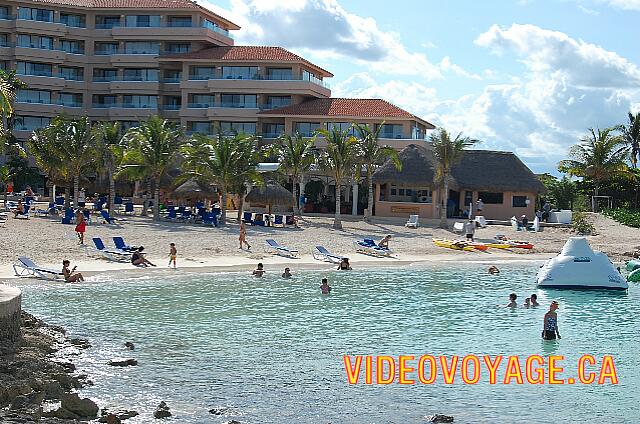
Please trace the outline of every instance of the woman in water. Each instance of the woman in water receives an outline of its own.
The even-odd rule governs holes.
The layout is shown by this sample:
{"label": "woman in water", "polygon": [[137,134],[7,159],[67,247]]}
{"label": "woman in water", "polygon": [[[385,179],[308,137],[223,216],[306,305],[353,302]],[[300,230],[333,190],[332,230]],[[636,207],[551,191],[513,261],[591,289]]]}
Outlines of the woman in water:
{"label": "woman in water", "polygon": [[525,308],[529,308],[531,307],[530,298],[526,298],[524,303],[523,306]]}
{"label": "woman in water", "polygon": [[507,307],[514,308],[515,308],[518,306],[516,301],[517,299],[517,294],[515,293],[511,293],[509,296],[510,301]]}
{"label": "woman in water", "polygon": [[261,277],[263,276],[265,272],[264,267],[262,263],[258,263],[257,268],[253,271],[252,275],[257,277]]}
{"label": "woman in water", "polygon": [[490,268],[489,266],[488,272],[489,274],[496,275],[500,273],[499,269],[494,265],[493,264]]}
{"label": "woman in water", "polygon": [[284,269],[283,275],[282,273],[282,278],[291,278],[292,276],[289,266]]}
{"label": "woman in water", "polygon": [[66,282],[79,282],[77,281],[83,282],[84,280],[83,275],[80,273],[74,273],[77,267],[73,266],[75,267],[69,271],[70,261],[65,259],[64,261],[63,259],[63,267],[62,271],[64,278]]}
{"label": "woman in water", "polygon": [[343,258],[339,265],[337,269],[340,270],[350,270],[352,269],[349,263],[349,259],[347,258]]}
{"label": "woman in water", "polygon": [[329,286],[327,278],[323,278],[322,281],[322,285],[320,286],[322,294],[329,294],[332,288]]}
{"label": "woman in water", "polygon": [[559,307],[558,301],[553,301],[550,306],[549,311],[545,314],[544,319],[544,325],[542,333],[542,338],[545,340],[555,340],[556,338],[561,339],[558,328],[558,320],[556,311]]}
{"label": "woman in water", "polygon": [[535,294],[531,294],[530,298],[531,304],[532,307],[536,307],[540,305],[539,304],[537,301],[537,295],[534,293]]}

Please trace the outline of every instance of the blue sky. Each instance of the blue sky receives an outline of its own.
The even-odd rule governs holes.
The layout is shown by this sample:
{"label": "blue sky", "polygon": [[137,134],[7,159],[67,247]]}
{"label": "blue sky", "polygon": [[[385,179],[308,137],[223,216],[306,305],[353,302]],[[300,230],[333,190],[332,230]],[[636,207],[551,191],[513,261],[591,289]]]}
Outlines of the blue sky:
{"label": "blue sky", "polygon": [[640,50],[636,40],[640,39],[640,0],[605,0],[433,1],[401,0],[394,2],[378,0],[199,0],[200,4],[210,7],[243,27],[236,35],[236,44],[277,45],[290,49],[334,73],[330,82],[334,97],[382,97],[439,126],[483,140],[481,148],[514,151],[536,172],[556,172],[557,163],[589,127],[604,127],[626,122],[626,112],[640,110]]}

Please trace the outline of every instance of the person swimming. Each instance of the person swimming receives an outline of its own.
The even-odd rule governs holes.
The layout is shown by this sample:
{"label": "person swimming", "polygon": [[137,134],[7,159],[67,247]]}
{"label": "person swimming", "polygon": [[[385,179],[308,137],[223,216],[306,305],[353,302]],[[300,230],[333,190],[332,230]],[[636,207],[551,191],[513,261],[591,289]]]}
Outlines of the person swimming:
{"label": "person swimming", "polygon": [[257,266],[257,268],[253,271],[252,275],[257,277],[261,277],[263,276],[265,272],[264,267],[262,263],[258,263]]}
{"label": "person swimming", "polygon": [[337,269],[340,270],[350,270],[352,269],[349,263],[349,259],[347,258],[342,258],[342,260],[339,265]]}
{"label": "person swimming", "polygon": [[514,308],[515,308],[518,306],[516,302],[517,298],[517,294],[515,293],[511,293],[509,296],[510,301],[507,307]]}
{"label": "person swimming", "polygon": [[524,303],[522,307],[529,308],[531,307],[530,298],[526,298]]}
{"label": "person swimming", "polygon": [[289,266],[284,269],[283,275],[282,273],[282,278],[291,278],[292,276]]}
{"label": "person swimming", "polygon": [[545,314],[543,326],[542,337],[545,340],[555,340],[556,338],[561,339],[561,337],[559,333],[558,324],[557,312],[556,311],[559,307],[558,301],[553,301],[550,305],[549,311]]}
{"label": "person swimming", "polygon": [[320,286],[322,294],[328,294],[331,292],[332,288],[329,286],[327,278],[324,278],[323,277],[321,286]]}
{"label": "person swimming", "polygon": [[499,269],[494,265],[492,265],[492,266],[488,268],[488,273],[494,275],[496,275],[500,273]]}
{"label": "person swimming", "polygon": [[534,293],[535,294],[531,294],[530,298],[531,304],[532,307],[536,307],[540,305],[539,304],[537,301],[537,295]]}

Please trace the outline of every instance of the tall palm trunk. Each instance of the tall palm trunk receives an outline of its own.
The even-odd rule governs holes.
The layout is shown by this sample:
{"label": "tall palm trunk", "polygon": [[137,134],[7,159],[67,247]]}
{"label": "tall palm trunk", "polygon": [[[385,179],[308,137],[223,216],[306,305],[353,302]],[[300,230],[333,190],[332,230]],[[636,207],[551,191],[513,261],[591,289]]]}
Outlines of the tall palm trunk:
{"label": "tall palm trunk", "polygon": [[7,189],[5,185],[4,192],[3,200],[4,202],[4,210],[7,211]]}
{"label": "tall palm trunk", "polygon": [[220,204],[221,210],[221,215],[219,223],[220,225],[224,225],[226,224],[227,200],[227,192],[226,185],[222,185],[221,187],[222,195],[221,206]]}
{"label": "tall palm trunk", "polygon": [[108,209],[110,214],[114,214],[115,202],[115,182],[113,174],[113,171],[110,167],[108,171],[109,185],[109,198]]}
{"label": "tall palm trunk", "polygon": [[151,187],[150,179],[149,179],[145,181],[147,184],[146,190],[146,194],[144,195],[142,213],[141,211],[141,216],[148,216],[148,198],[151,192]]}
{"label": "tall palm trunk", "polygon": [[374,190],[372,178],[372,171],[367,169],[368,187],[368,204],[367,208],[368,212],[367,216],[365,216],[365,221],[370,222],[373,216],[374,194]]}
{"label": "tall palm trunk", "polygon": [[79,174],[74,176],[73,185],[73,190],[74,196],[73,194],[74,207],[77,208],[79,207],[78,197],[79,193]]}
{"label": "tall palm trunk", "polygon": [[71,193],[73,190],[73,185],[67,183],[67,185],[65,191],[65,208],[69,208],[70,206],[71,198],[70,200],[71,194]]}
{"label": "tall palm trunk", "polygon": [[440,228],[448,228],[447,217],[447,209],[449,189],[448,174],[445,174],[443,178],[443,194],[441,197],[440,220]]}
{"label": "tall palm trunk", "polygon": [[296,176],[292,176],[292,180],[293,182],[292,187],[293,205],[294,215],[299,216],[300,216],[299,197],[296,193],[297,193],[297,178]]}
{"label": "tall palm trunk", "polygon": [[160,182],[160,177],[157,177],[154,182],[153,193],[154,191],[153,200],[153,219],[157,222],[160,218],[159,200]]}
{"label": "tall palm trunk", "polygon": [[241,222],[243,214],[244,205],[245,201],[244,202],[245,192],[244,188],[240,194],[239,192],[239,202],[237,214],[237,218],[238,224]]}
{"label": "tall palm trunk", "polygon": [[336,181],[335,192],[335,200],[336,198],[335,207],[336,207],[333,228],[338,229],[342,229],[341,218],[341,210],[340,212],[341,204],[341,194],[340,190],[341,186],[342,185],[337,182]]}

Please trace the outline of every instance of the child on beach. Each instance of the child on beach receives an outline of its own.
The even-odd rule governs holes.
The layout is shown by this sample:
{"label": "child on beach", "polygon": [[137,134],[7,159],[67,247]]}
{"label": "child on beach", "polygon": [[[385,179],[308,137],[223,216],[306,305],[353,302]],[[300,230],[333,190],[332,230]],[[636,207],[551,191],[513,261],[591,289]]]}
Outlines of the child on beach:
{"label": "child on beach", "polygon": [[322,281],[322,285],[320,286],[322,294],[329,294],[332,288],[329,286],[327,278],[323,278]]}
{"label": "child on beach", "polygon": [[240,244],[239,248],[242,249],[244,244],[248,245],[247,246],[247,250],[250,250],[251,246],[250,245],[246,240],[246,227],[244,221],[241,221],[240,223],[239,244]]}
{"label": "child on beach", "polygon": [[64,261],[63,259],[63,267],[62,272],[64,276],[66,282],[76,282],[78,281],[83,282],[84,280],[83,275],[80,273],[74,273],[77,267],[75,266],[70,270],[69,271],[70,261],[65,259]]}
{"label": "child on beach", "polygon": [[256,277],[261,277],[263,276],[265,272],[264,267],[262,263],[258,263],[257,268],[253,271],[252,275]]}
{"label": "child on beach", "polygon": [[169,260],[168,266],[169,268],[173,262],[173,267],[175,270],[176,266],[177,250],[175,244],[176,243],[170,243],[170,247]]}

